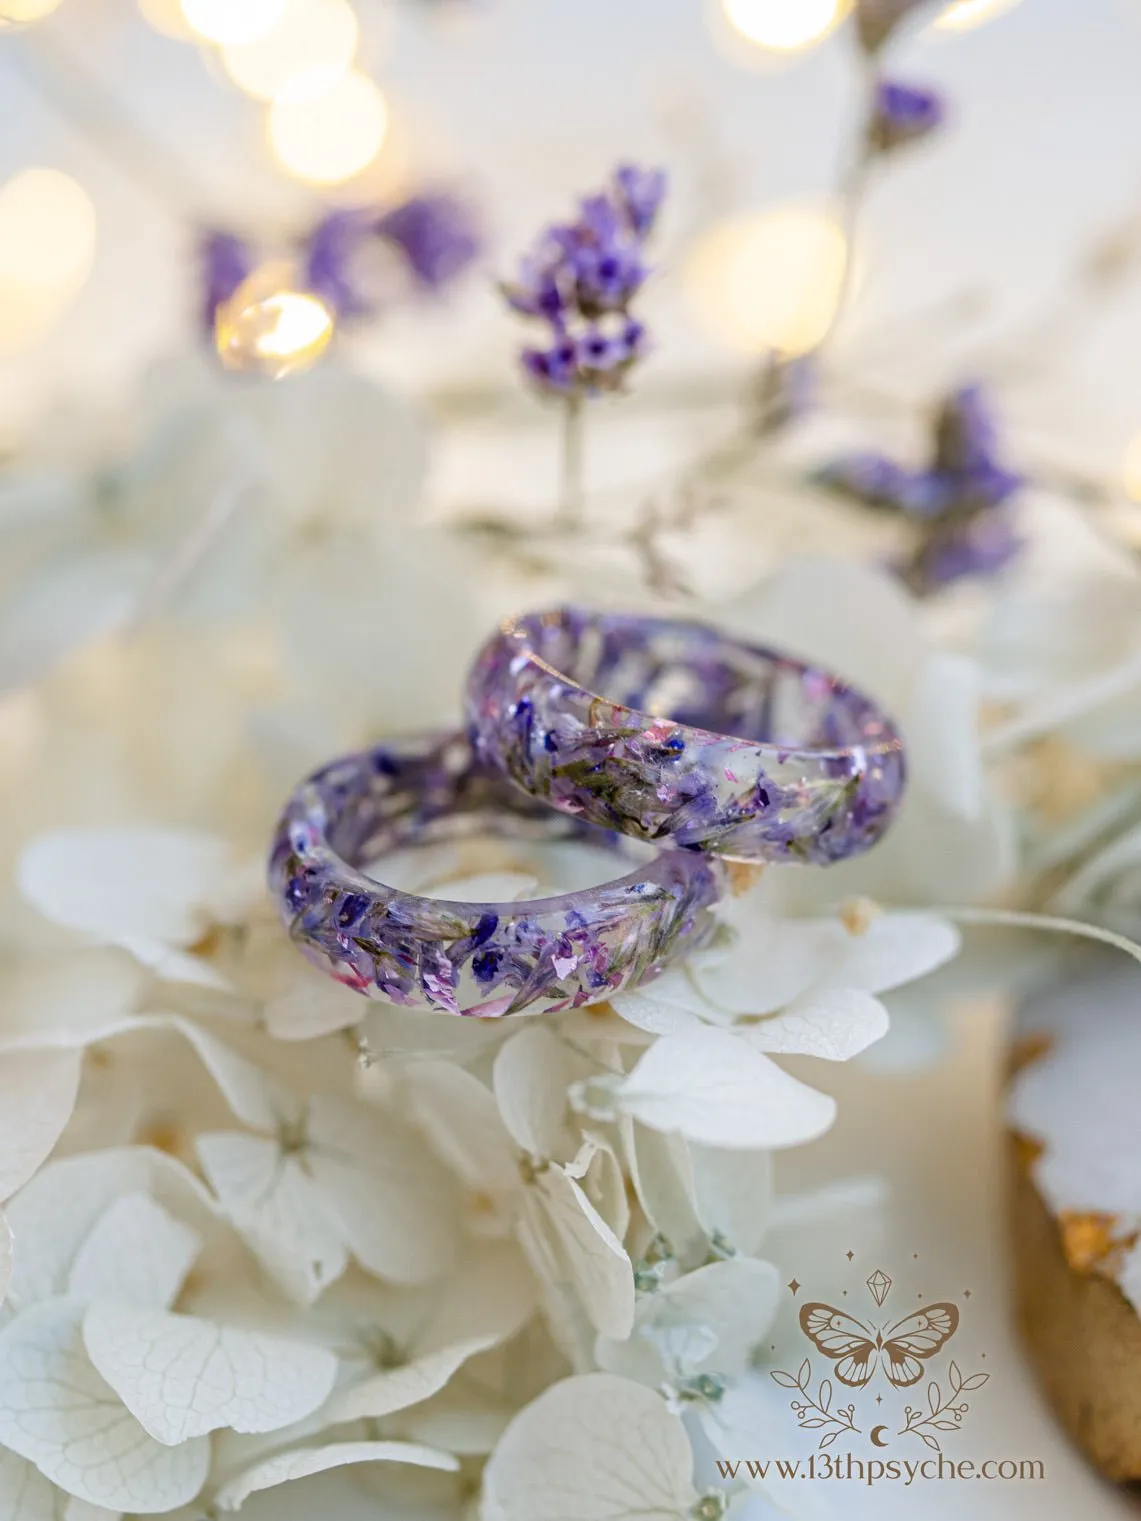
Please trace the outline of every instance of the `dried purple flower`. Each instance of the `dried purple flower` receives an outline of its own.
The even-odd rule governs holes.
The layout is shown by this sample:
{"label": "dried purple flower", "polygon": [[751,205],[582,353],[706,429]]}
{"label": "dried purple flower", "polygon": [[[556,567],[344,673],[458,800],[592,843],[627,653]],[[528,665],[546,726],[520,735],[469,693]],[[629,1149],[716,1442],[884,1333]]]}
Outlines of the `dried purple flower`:
{"label": "dried purple flower", "polygon": [[932,458],[925,468],[913,469],[872,451],[846,455],[828,464],[816,477],[823,483],[872,508],[895,512],[911,521],[916,529],[916,546],[898,569],[904,581],[920,595],[968,575],[991,575],[1008,563],[1021,548],[1007,505],[1023,484],[1023,477],[1005,467],[996,457],[999,436],[985,392],[977,385],[967,385],[952,393],[940,406],[934,419]]}
{"label": "dried purple flower", "polygon": [[318,221],[303,242],[303,269],[306,288],[322,298],[341,319],[368,315],[373,309],[373,303],[360,288],[353,269],[372,232],[373,213],[363,207],[333,210]]}
{"label": "dried purple flower", "polygon": [[413,196],[384,214],[373,224],[375,233],[398,248],[404,257],[416,283],[426,291],[437,292],[463,272],[480,255],[482,241],[471,205],[443,191]]}
{"label": "dried purple flower", "polygon": [[230,298],[251,272],[254,264],[253,251],[243,239],[234,234],[218,230],[209,230],[201,238],[199,249],[202,289],[202,320],[207,335],[213,335],[218,308]]}
{"label": "dried purple flower", "polygon": [[636,165],[624,164],[617,168],[613,177],[615,198],[620,201],[627,221],[638,237],[645,238],[651,233],[666,193],[668,183],[665,171],[661,169],[644,169]]}
{"label": "dried purple flower", "polygon": [[933,90],[896,81],[882,79],[877,82],[868,130],[869,147],[882,154],[926,136],[937,129],[945,120],[945,107],[941,96]]}
{"label": "dried purple flower", "polygon": [[[914,561],[918,576],[916,589],[922,591],[946,586],[958,580],[970,577],[988,577],[997,574],[1015,559],[1023,547],[1023,540],[1016,532],[1006,511],[994,511],[974,518],[941,536],[934,536]],[[903,578],[908,579],[905,566]]]}
{"label": "dried purple flower", "polygon": [[630,316],[630,307],[650,273],[643,246],[655,224],[666,189],[665,172],[622,164],[605,190],[582,200],[575,221],[549,225],[521,261],[514,280],[502,283],[502,293],[513,311],[545,323],[550,332],[546,343],[521,350],[524,373],[543,391],[572,398],[621,388],[630,369],[649,345],[645,326]]}

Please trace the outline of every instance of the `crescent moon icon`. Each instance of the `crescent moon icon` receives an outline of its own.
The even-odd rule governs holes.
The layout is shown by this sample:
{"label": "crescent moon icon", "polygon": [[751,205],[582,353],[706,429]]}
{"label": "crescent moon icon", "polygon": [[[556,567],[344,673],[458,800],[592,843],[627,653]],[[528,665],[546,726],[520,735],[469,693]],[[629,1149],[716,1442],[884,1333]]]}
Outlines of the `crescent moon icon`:
{"label": "crescent moon icon", "polygon": [[880,1439],[879,1433],[887,1431],[888,1427],[884,1425],[877,1425],[872,1430],[870,1434],[871,1440],[874,1445],[881,1448],[886,1447],[888,1443]]}

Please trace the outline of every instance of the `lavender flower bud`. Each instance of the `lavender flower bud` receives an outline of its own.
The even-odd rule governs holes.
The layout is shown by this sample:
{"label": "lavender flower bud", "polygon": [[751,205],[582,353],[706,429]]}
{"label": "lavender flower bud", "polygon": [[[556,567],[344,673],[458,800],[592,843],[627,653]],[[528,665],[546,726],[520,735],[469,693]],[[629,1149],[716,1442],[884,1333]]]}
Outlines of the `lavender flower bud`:
{"label": "lavender flower bud", "polygon": [[436,192],[414,196],[385,214],[375,224],[375,233],[393,244],[401,251],[416,282],[426,291],[437,292],[461,274],[478,256],[482,248],[482,241],[471,206],[448,193]]}
{"label": "lavender flower bud", "polygon": [[201,238],[199,249],[202,289],[202,318],[204,330],[208,335],[213,335],[218,308],[230,298],[251,272],[254,264],[253,252],[247,243],[236,235],[218,230],[209,230]]}
{"label": "lavender flower bud", "polygon": [[868,128],[868,143],[875,152],[884,153],[927,136],[944,122],[945,108],[942,98],[933,90],[888,80],[879,80],[876,86],[873,109]]}

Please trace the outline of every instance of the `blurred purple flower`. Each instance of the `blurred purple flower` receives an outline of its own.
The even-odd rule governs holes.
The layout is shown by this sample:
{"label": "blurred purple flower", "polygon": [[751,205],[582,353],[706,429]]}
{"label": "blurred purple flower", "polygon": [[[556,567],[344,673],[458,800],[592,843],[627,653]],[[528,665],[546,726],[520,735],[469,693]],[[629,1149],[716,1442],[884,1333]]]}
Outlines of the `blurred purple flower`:
{"label": "blurred purple flower", "polygon": [[930,4],[932,0],[857,0],[855,18],[858,39],[863,50],[868,54],[875,54],[880,50],[900,24],[921,7]]}
{"label": "blurred purple flower", "polygon": [[630,308],[650,273],[643,246],[654,226],[667,188],[664,172],[620,164],[604,191],[581,200],[576,220],[548,226],[520,261],[514,280],[502,283],[503,296],[513,311],[545,323],[550,331],[546,343],[520,351],[524,373],[545,392],[571,397],[621,389],[628,372],[649,346],[645,326],[631,317]]}
{"label": "blurred purple flower", "polygon": [[942,98],[933,90],[896,81],[882,79],[877,82],[872,112],[868,127],[868,142],[875,152],[884,153],[924,137],[937,129],[945,120],[945,107]]}
{"label": "blurred purple flower", "polygon": [[[912,561],[916,569],[916,589],[922,591],[946,586],[960,579],[995,575],[1016,558],[1023,546],[1023,540],[1015,531],[1008,512],[995,511],[977,517],[942,536],[935,536]],[[909,579],[905,568],[904,578]]]}
{"label": "blurred purple flower", "polygon": [[202,236],[199,247],[199,261],[201,274],[202,318],[207,335],[213,335],[218,308],[230,298],[251,272],[254,262],[253,250],[243,239],[234,234],[218,230],[208,230]]}
{"label": "blurred purple flower", "polygon": [[361,251],[371,235],[373,212],[363,208],[333,210],[320,219],[303,241],[303,271],[307,289],[324,300],[341,319],[363,316],[373,311],[373,304],[355,282],[353,270]]}
{"label": "blurred purple flower", "polygon": [[417,284],[424,290],[438,292],[464,271],[480,254],[482,241],[472,209],[468,203],[444,192],[434,192],[414,196],[387,212],[374,223],[374,233],[399,248]]}
{"label": "blurred purple flower", "polygon": [[916,531],[916,546],[900,571],[913,590],[922,593],[965,576],[993,574],[1017,554],[1021,542],[1013,530],[1007,505],[1024,483],[1023,477],[998,462],[998,432],[986,395],[979,385],[967,385],[952,393],[940,406],[934,418],[932,456],[927,466],[914,470],[872,450],[839,457],[817,473],[818,481],[871,508],[894,512],[911,521]]}

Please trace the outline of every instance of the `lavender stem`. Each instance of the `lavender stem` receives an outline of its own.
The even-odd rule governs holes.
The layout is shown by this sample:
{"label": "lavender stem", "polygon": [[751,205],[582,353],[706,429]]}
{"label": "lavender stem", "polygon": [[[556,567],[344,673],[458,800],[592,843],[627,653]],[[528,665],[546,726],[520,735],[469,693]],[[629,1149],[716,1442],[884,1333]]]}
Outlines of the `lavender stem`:
{"label": "lavender stem", "polygon": [[575,391],[566,396],[563,412],[560,497],[556,521],[558,527],[564,531],[576,532],[582,529],[584,518],[584,409],[581,395]]}

